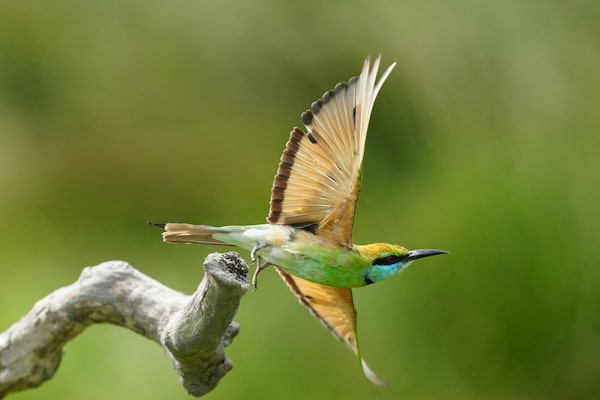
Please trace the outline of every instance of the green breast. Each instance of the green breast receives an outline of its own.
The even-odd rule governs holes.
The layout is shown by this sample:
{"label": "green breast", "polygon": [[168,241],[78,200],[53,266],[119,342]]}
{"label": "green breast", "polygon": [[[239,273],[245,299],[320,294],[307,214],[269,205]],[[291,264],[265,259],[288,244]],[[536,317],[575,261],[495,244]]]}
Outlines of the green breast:
{"label": "green breast", "polygon": [[314,240],[306,241],[299,237],[294,241],[281,247],[272,247],[260,253],[263,258],[290,274],[314,282],[331,286],[344,287],[356,287],[365,286],[365,271],[371,265],[356,252],[345,248],[337,247],[328,243]]}

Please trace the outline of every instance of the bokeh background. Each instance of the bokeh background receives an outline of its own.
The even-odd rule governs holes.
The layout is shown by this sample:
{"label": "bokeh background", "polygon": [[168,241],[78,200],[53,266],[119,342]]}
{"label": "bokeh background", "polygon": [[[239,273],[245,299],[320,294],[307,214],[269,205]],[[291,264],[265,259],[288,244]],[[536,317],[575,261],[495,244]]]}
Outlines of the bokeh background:
{"label": "bokeh background", "polygon": [[[245,295],[236,319],[243,330],[226,352],[236,365],[208,399],[397,399],[595,399],[600,392],[600,275],[598,227],[600,220],[600,3],[591,1],[393,1],[367,0],[323,2],[174,1],[170,2],[59,0],[3,2],[0,8],[0,330],[5,330],[45,295],[76,280],[83,267],[119,258],[175,289],[191,293],[201,278],[203,257],[218,248],[166,245],[147,221],[181,221],[220,225],[264,222],[273,176],[290,128],[300,123],[299,114],[333,84],[357,74],[366,55],[383,53],[383,65],[399,63],[380,93],[372,118],[354,237],[356,243],[388,241],[414,248],[432,247],[450,250],[452,255],[423,260],[397,278],[355,292],[363,354],[373,368],[392,383],[387,389],[372,387],[362,376],[355,359],[301,307],[272,270],[263,272],[259,291]],[[188,398],[160,347],[122,328],[94,325],[69,344],[57,375],[40,388],[11,396],[16,399]]]}

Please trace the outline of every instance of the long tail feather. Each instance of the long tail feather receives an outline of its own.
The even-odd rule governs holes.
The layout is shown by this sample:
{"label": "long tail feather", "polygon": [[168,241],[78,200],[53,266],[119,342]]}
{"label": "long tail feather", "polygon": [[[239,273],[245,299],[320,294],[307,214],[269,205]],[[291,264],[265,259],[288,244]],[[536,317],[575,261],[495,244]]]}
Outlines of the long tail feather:
{"label": "long tail feather", "polygon": [[214,233],[222,233],[222,229],[217,227],[202,225],[197,225],[182,223],[168,223],[161,226],[163,224],[152,224],[164,228],[163,237],[163,241],[170,243],[206,244],[225,245],[232,245],[213,238]]}

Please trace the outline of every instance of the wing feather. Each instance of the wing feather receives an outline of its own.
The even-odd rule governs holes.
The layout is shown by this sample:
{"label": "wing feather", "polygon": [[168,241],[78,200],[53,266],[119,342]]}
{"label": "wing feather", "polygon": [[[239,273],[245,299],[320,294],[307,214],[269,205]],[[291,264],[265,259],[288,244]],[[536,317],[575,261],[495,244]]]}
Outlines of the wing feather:
{"label": "wing feather", "polygon": [[335,243],[346,246],[351,246],[351,237],[356,201],[360,187],[360,174],[369,120],[375,98],[381,86],[395,65],[391,65],[376,82],[380,60],[378,56],[371,67],[370,59],[365,60],[360,76],[338,84],[331,90],[325,92],[322,98],[312,103],[310,109],[303,113],[301,117],[307,132],[294,128],[286,145],[273,186],[270,211],[267,220],[273,224],[315,224],[320,236]]}
{"label": "wing feather", "polygon": [[334,336],[345,344],[347,348],[359,358],[363,372],[368,379],[375,384],[382,386],[387,385],[386,381],[378,377],[368,366],[365,361],[361,358],[357,338],[356,313],[354,306],[351,289],[327,286],[311,282],[288,274],[277,267],[278,272],[294,294],[298,297],[299,301],[304,305],[332,332]]}

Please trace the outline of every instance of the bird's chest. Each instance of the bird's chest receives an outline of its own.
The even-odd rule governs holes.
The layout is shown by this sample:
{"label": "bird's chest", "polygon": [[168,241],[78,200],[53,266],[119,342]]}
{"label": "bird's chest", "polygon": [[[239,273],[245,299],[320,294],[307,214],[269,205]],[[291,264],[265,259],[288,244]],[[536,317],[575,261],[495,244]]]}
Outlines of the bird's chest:
{"label": "bird's chest", "polygon": [[329,244],[307,242],[291,242],[281,246],[272,246],[261,252],[261,257],[290,274],[314,282],[331,286],[346,287],[356,287],[365,285],[365,273],[367,266],[363,259],[355,252],[351,250],[334,246]]}

